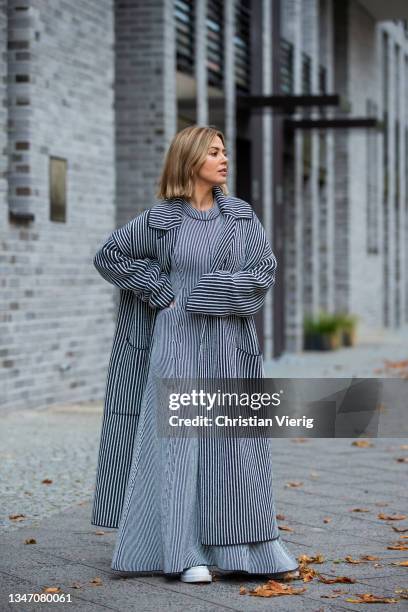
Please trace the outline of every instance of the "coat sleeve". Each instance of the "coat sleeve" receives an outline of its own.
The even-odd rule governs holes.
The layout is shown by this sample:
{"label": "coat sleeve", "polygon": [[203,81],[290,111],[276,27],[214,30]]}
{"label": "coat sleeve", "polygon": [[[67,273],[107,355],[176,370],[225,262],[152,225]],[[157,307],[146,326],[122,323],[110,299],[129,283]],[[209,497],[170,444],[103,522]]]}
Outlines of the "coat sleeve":
{"label": "coat sleeve", "polygon": [[147,211],[112,233],[94,257],[94,265],[103,278],[121,289],[133,291],[139,299],[147,303],[153,308],[166,308],[175,297],[168,274],[162,271],[159,261],[151,257],[144,257],[148,250],[148,246],[146,242],[148,233],[146,225]]}
{"label": "coat sleeve", "polygon": [[188,297],[186,304],[186,311],[204,315],[223,316],[235,315],[245,317],[252,316],[262,308],[268,290],[275,282],[275,273],[277,266],[277,262],[267,238],[264,229],[254,212],[253,218],[249,225],[246,237],[247,251],[244,269],[234,273],[222,270],[218,270],[203,275]]}

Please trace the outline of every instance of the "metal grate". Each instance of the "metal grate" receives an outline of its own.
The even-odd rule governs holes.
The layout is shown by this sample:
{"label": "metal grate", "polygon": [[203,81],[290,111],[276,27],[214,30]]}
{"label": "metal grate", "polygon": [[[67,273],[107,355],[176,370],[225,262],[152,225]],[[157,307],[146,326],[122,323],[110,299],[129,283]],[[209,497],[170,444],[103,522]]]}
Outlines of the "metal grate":
{"label": "metal grate", "polygon": [[280,42],[280,89],[282,94],[289,94],[293,93],[293,85],[294,77],[293,79],[294,67],[294,53],[293,44],[282,38]]}
{"label": "metal grate", "polygon": [[176,54],[177,70],[192,75],[194,71],[195,41],[194,28],[194,0],[175,0],[174,9],[174,14],[176,29]]}
{"label": "metal grate", "polygon": [[237,0],[235,7],[235,17],[236,27],[234,40],[235,56],[235,82],[237,93],[246,94],[250,92],[250,4],[249,0]]}
{"label": "metal grate", "polygon": [[209,84],[218,87],[222,87],[223,80],[224,62],[223,35],[223,3],[219,0],[208,0],[207,5],[207,71]]}

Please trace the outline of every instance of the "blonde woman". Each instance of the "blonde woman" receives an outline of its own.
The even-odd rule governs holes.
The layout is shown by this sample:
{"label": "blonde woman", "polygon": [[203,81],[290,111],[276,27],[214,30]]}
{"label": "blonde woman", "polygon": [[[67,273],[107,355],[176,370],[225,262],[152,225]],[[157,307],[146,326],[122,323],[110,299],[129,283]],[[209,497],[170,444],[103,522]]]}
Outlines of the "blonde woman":
{"label": "blonde woman", "polygon": [[286,549],[279,536],[273,496],[270,439],[211,439],[160,437],[157,432],[160,379],[207,377],[218,378],[263,378],[264,370],[253,315],[262,308],[267,291],[274,285],[276,260],[261,224],[248,202],[229,195],[226,185],[228,160],[223,133],[212,127],[191,126],[176,134],[167,152],[157,195],[160,201],[111,234],[93,260],[101,276],[121,289],[117,324],[109,367],[92,520],[93,525],[119,528],[111,569],[134,572],[162,572],[167,575],[179,575],[184,582],[212,582],[209,567],[280,577],[284,573],[297,571],[298,563]]}

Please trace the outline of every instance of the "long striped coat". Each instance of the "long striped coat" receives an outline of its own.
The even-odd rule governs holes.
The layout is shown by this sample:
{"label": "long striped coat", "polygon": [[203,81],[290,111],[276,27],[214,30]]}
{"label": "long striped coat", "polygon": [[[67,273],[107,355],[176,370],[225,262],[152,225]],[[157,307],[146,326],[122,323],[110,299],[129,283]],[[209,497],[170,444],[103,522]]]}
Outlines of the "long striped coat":
{"label": "long striped coat", "polygon": [[[108,371],[92,518],[92,525],[118,527],[131,465],[133,448],[149,364],[149,352],[157,311],[169,305],[174,298],[169,276],[171,254],[176,242],[182,217],[181,200],[176,198],[158,203],[112,233],[94,258],[94,264],[103,278],[121,289],[116,328]],[[201,316],[201,338],[198,371],[202,377],[262,378],[265,374],[253,316],[262,308],[267,291],[274,283],[277,262],[260,221],[248,203],[238,198],[224,195],[220,187],[214,186],[213,192],[225,220],[212,258],[210,272],[203,275],[187,299],[186,310]],[[203,544],[234,544],[276,538],[276,519],[274,513],[270,449],[270,439],[221,439],[204,438],[199,440],[200,460],[201,529]],[[226,353],[224,339],[232,335],[237,339],[234,355]]]}

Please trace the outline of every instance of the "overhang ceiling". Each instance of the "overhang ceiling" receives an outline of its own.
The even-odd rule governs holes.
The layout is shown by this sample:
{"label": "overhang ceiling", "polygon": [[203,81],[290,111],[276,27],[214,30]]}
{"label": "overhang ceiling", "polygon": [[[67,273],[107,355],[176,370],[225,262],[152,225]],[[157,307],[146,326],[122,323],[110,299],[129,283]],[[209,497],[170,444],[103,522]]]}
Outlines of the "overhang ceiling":
{"label": "overhang ceiling", "polygon": [[408,0],[357,0],[375,19],[379,21],[397,19],[408,19]]}

